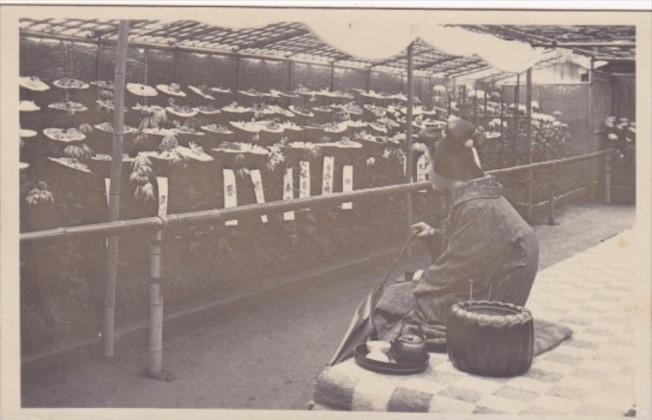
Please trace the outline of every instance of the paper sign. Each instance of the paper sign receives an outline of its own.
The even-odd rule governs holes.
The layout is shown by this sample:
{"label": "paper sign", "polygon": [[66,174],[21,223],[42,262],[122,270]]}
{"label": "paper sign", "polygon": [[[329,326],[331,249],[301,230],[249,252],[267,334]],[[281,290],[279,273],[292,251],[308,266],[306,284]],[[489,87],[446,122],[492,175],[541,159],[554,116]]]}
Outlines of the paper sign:
{"label": "paper sign", "polygon": [[104,178],[105,184],[105,189],[107,205],[108,207],[110,203],[110,193],[111,179],[109,178]]}
{"label": "paper sign", "polygon": [[300,189],[299,190],[299,198],[303,198],[310,197],[310,161],[300,161],[299,185]]}
{"label": "paper sign", "polygon": [[[259,169],[252,169],[250,172],[250,177],[254,187],[255,196],[257,204],[261,204],[265,203],[264,191],[261,174]],[[268,219],[267,215],[261,215],[260,217],[262,223],[267,223]]]}
{"label": "paper sign", "polygon": [[168,177],[157,177],[158,191],[158,216],[167,216],[168,202],[169,197],[168,192]]}
{"label": "paper sign", "polygon": [[[223,169],[224,196],[224,208],[228,208],[237,207],[237,193],[235,175],[233,170],[229,169]],[[227,220],[225,223],[226,226],[237,226],[239,221],[235,220]]]}
{"label": "paper sign", "polygon": [[[342,192],[349,192],[353,191],[353,165],[344,165],[343,168],[343,185]],[[341,208],[345,210],[352,210],[352,202],[345,202],[341,204]]]}
{"label": "paper sign", "polygon": [[[294,199],[293,173],[293,168],[289,167],[285,171],[283,181],[283,200],[290,200]],[[295,216],[294,211],[287,211],[283,213],[283,221],[290,221],[295,220]]]}
{"label": "paper sign", "polygon": [[330,156],[325,156],[323,162],[323,166],[322,189],[322,195],[331,194],[333,191],[333,187],[334,157]]}
{"label": "paper sign", "polygon": [[428,156],[424,152],[417,161],[417,182],[427,181],[429,178],[430,162]]}

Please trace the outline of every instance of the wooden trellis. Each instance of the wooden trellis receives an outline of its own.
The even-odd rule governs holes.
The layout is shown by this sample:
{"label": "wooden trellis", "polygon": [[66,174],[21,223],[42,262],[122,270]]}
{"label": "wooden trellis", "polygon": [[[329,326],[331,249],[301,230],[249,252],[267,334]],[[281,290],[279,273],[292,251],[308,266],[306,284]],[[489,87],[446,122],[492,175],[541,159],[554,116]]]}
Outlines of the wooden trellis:
{"label": "wooden trellis", "polygon": [[[369,60],[348,55],[329,45],[313,34],[307,26],[298,22],[280,22],[257,28],[235,29],[225,28],[187,20],[164,23],[152,20],[132,20],[129,38],[130,46],[191,51],[212,54],[232,54],[247,58],[255,58],[284,60],[352,69],[371,69],[375,72],[400,73],[407,72],[406,51],[384,60]],[[26,36],[62,39],[72,41],[98,42],[109,45],[117,39],[117,20],[79,19],[22,19],[20,23],[21,33]],[[424,75],[441,74],[455,75],[457,69],[466,72],[471,69],[488,65],[478,58],[449,55],[433,48],[418,39],[414,44],[413,59],[414,70]]]}

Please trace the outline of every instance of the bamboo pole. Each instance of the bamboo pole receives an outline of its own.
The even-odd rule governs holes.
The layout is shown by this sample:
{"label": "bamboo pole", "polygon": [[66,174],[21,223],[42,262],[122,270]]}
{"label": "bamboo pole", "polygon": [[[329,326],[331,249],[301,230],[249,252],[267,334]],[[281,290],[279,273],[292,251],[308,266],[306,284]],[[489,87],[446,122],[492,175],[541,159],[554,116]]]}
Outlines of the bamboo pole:
{"label": "bamboo pole", "polygon": [[[396,194],[406,194],[431,188],[429,181],[418,182],[363,189],[344,193],[340,193],[289,200],[282,200],[260,204],[254,204],[225,209],[216,209],[145,218],[107,222],[58,228],[21,233],[20,238],[21,243],[43,240],[62,239],[92,235],[108,235],[141,229],[164,228],[168,226],[178,226],[192,223],[215,222],[270,213],[277,213],[309,207],[314,208],[339,204],[349,201]],[[553,160],[486,171],[492,175],[503,175],[512,174],[523,171],[548,168],[552,165],[561,165],[609,155],[612,149],[606,149],[591,153]]]}
{"label": "bamboo pole", "polygon": [[[407,51],[407,104],[406,125],[407,146],[406,157],[406,170],[409,184],[413,182],[413,154],[412,150],[413,140],[413,126],[412,128],[413,118],[414,90],[414,71],[413,64],[414,42],[409,44]],[[412,194],[407,194],[407,231],[408,236],[411,234],[410,227],[413,222],[413,199]],[[411,250],[408,248],[408,257],[411,257]]]}
{"label": "bamboo pole", "polygon": [[101,57],[102,51],[101,36],[98,36],[96,55],[95,62],[95,71],[96,69],[95,76],[96,80],[100,80],[101,72]]}
{"label": "bamboo pole", "polygon": [[288,60],[288,93],[292,92],[294,88],[294,79],[295,65],[294,61]]}
{"label": "bamboo pole", "polygon": [[[111,173],[111,181],[109,197],[109,221],[115,221],[119,219],[121,175],[124,128],[124,117],[123,113],[126,71],[127,47],[128,43],[129,21],[121,20],[119,24],[118,46],[116,52],[116,60],[114,90],[114,100],[115,104]],[[114,354],[115,310],[115,302],[117,279],[119,247],[118,236],[108,237],[107,276],[105,300],[104,330],[104,355],[111,360]]]}
{"label": "bamboo pole", "polygon": [[330,66],[330,72],[329,89],[331,92],[334,91],[334,87],[335,71],[335,62],[332,62]]}
{"label": "bamboo pole", "polygon": [[477,81],[478,80],[474,81],[474,91],[473,110],[473,124],[477,126],[477,106],[478,102],[477,93]]}
{"label": "bamboo pole", "polygon": [[[504,87],[502,84],[500,90],[500,128],[501,140],[503,139],[504,131],[504,121],[503,123],[504,117],[504,101],[503,97],[504,91]],[[503,143],[501,142],[501,144],[505,144]]]}
{"label": "bamboo pole", "polygon": [[605,178],[604,182],[605,188],[605,204],[611,204],[611,153],[606,153],[604,156],[605,163],[604,161],[605,168],[604,173]]}
{"label": "bamboo pole", "polygon": [[[590,67],[588,73],[588,94],[587,92],[588,99],[587,104],[588,120],[587,120],[590,145],[589,143],[589,150],[591,150],[594,137],[594,104],[593,105],[594,98],[594,94],[593,90],[594,86],[594,60],[595,59],[591,58],[590,63]],[[597,165],[594,165],[588,162],[587,167],[589,173],[593,173],[593,171],[598,169]],[[594,194],[592,191],[590,199],[592,202],[594,198]],[[599,148],[599,145],[596,147]]]}
{"label": "bamboo pole", "polygon": [[372,72],[371,68],[367,71],[365,85],[365,89],[368,93],[370,91],[371,85],[371,76]]}
{"label": "bamboo pole", "polygon": [[487,91],[487,86],[484,86],[484,96],[483,100],[484,100],[483,118],[484,126],[486,127],[489,121],[489,119],[487,113],[488,113],[487,108],[487,102],[488,98]]}
{"label": "bamboo pole", "polygon": [[175,82],[179,80],[178,63],[179,60],[178,55],[178,49],[174,48],[173,50],[172,48],[173,64],[173,73]]}
{"label": "bamboo pole", "polygon": [[[240,81],[241,63],[241,59],[240,55],[236,55],[236,61],[235,82],[235,86],[236,94],[240,89]],[[239,98],[239,94],[237,94],[238,100]]]}
{"label": "bamboo pole", "polygon": [[548,172],[548,225],[554,225],[555,196],[555,185],[554,183],[556,166],[554,164],[549,167]]}
{"label": "bamboo pole", "polygon": [[163,328],[163,300],[161,283],[162,247],[163,229],[157,229],[153,234],[150,247],[150,283],[149,287],[150,305],[150,319],[149,340],[148,344],[149,350],[149,373],[151,377],[159,379],[162,378],[163,372],[162,364],[163,346],[162,342]]}
{"label": "bamboo pole", "polygon": [[514,116],[513,120],[514,122],[512,144],[512,164],[514,167],[517,163],[516,149],[518,133],[519,133],[519,98],[520,78],[520,74],[517,74],[516,84],[514,91],[514,98],[513,102]]}
{"label": "bamboo pole", "polygon": [[[526,137],[528,145],[528,163],[532,163],[533,157],[533,146],[531,132],[532,106],[531,107],[532,99],[532,69],[528,68],[526,72]],[[532,217],[533,184],[533,171],[528,171],[528,183],[527,190],[528,208],[527,212],[528,222],[530,222]]]}
{"label": "bamboo pole", "polygon": [[466,100],[466,84],[464,84],[460,87],[462,87],[461,91],[460,110],[460,118],[467,118],[465,114]]}

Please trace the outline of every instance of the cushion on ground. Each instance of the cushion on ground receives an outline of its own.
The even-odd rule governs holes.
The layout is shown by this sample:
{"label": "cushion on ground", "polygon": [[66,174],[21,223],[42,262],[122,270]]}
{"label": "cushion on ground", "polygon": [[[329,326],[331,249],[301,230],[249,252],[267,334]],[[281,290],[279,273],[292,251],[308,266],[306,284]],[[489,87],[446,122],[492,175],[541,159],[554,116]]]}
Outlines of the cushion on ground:
{"label": "cushion on ground", "polygon": [[[468,390],[451,388],[450,392],[457,392],[466,394],[455,398],[459,403],[455,411],[473,408],[472,402],[494,388],[486,384],[502,384],[506,378],[484,378],[457,371],[452,365],[446,354],[430,353],[430,367],[420,374],[403,376],[385,375],[365,370],[350,359],[323,371],[318,377],[314,393],[314,404],[342,410],[418,411],[423,412],[431,411],[430,405],[433,398],[449,384],[463,376],[479,379],[479,384],[485,384],[476,390]],[[534,354],[539,355],[555,347],[563,341],[571,337],[573,330],[561,324],[542,320],[534,320],[535,341]],[[468,407],[463,403],[465,398],[469,400]]]}

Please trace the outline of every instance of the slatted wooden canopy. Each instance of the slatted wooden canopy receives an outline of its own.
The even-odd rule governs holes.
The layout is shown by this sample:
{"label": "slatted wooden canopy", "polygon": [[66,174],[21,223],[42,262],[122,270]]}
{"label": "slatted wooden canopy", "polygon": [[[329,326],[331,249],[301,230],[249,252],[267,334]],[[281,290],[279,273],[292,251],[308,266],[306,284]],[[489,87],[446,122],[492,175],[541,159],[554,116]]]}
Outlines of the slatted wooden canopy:
{"label": "slatted wooden canopy", "polygon": [[[153,20],[133,20],[130,28],[129,43],[136,46],[234,55],[301,62],[357,69],[367,69],[379,72],[402,73],[407,72],[406,51],[384,60],[372,60],[351,56],[327,44],[312,33],[308,26],[299,22],[280,22],[256,28],[233,29],[187,20],[164,22]],[[635,35],[633,26],[542,26],[486,25],[460,25],[464,28],[490,34],[505,39],[527,42],[534,46],[563,47],[567,46],[576,53],[586,55],[602,60],[614,60],[633,59]],[[94,43],[100,42],[111,43],[117,39],[118,20],[82,19],[51,19],[21,19],[20,24],[21,35]],[[417,39],[414,48],[414,75],[455,78],[492,68],[478,56],[455,56],[440,51]],[[495,74],[484,80],[502,77]]]}

